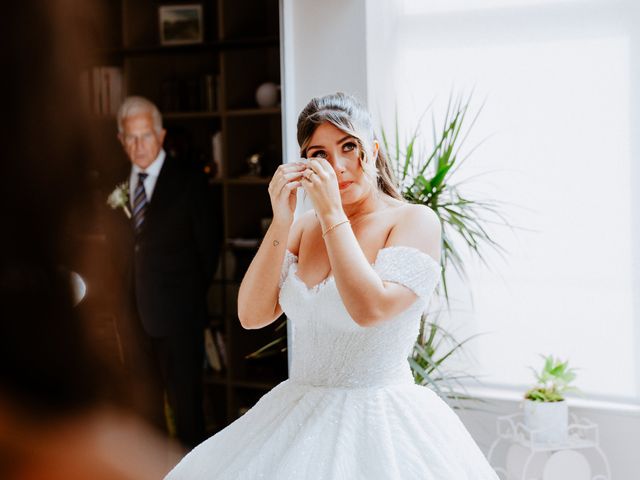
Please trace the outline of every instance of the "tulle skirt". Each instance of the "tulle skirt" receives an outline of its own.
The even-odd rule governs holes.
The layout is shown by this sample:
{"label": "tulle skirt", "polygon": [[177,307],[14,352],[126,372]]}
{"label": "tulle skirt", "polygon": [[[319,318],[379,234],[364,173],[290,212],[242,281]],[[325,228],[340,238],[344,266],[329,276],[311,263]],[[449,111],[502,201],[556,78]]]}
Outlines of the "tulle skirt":
{"label": "tulle skirt", "polygon": [[310,386],[286,380],[262,397],[255,406],[233,423],[191,451],[166,477],[170,480],[228,480],[279,479],[348,480],[362,479],[441,480],[498,480],[497,476],[454,411],[429,388],[411,384],[366,388],[341,388]]}

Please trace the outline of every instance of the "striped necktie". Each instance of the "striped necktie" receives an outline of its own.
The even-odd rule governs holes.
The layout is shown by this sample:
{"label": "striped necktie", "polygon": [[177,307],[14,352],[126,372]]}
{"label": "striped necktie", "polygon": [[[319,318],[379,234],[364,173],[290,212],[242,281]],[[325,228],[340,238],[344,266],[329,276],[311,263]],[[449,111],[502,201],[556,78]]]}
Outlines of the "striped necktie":
{"label": "striped necktie", "polygon": [[145,214],[148,203],[144,185],[144,181],[148,175],[147,173],[138,173],[138,181],[134,192],[133,211],[133,221],[136,234],[139,234],[145,218]]}

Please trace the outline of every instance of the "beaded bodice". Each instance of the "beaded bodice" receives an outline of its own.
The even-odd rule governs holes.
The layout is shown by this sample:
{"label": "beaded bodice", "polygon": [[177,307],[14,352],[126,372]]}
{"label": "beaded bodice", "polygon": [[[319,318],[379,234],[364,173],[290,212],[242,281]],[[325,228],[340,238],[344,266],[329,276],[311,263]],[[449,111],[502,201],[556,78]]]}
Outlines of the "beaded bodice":
{"label": "beaded bodice", "polygon": [[379,386],[413,382],[407,359],[418,334],[421,315],[428,305],[429,299],[440,279],[441,265],[427,254],[413,247],[391,246],[380,250],[372,266],[382,280],[401,284],[413,291],[418,297],[411,306],[401,313],[372,327],[362,327],[351,318],[343,303],[335,281],[332,277],[309,289],[297,275],[297,257],[287,250],[280,280],[280,304],[291,324],[291,354],[290,381],[317,386],[354,388]]}

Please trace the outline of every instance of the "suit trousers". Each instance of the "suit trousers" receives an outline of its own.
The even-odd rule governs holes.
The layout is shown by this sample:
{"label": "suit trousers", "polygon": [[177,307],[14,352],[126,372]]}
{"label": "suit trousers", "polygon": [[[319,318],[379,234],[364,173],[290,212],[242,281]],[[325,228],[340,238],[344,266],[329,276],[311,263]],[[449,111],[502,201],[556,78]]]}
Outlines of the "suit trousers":
{"label": "suit trousers", "polygon": [[205,431],[203,405],[204,329],[200,328],[187,329],[164,337],[154,337],[147,334],[139,321],[129,323],[128,332],[123,332],[125,347],[125,361],[133,395],[134,409],[153,425],[162,430],[167,431],[164,409],[165,394],[172,411],[178,440],[187,448],[193,448],[205,439]]}

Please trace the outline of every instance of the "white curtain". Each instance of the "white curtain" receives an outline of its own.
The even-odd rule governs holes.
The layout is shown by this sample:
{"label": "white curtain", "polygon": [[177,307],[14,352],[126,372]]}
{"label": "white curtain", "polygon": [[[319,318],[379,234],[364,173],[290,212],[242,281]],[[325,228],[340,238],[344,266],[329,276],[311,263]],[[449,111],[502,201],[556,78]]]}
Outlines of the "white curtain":
{"label": "white curtain", "polygon": [[[444,323],[460,338],[479,332],[487,333],[466,345],[468,356],[457,359],[457,367],[481,375],[486,385],[523,391],[534,380],[528,366],[540,367],[539,353],[559,356],[579,368],[576,385],[592,397],[637,402],[640,398],[640,241],[640,196],[637,188],[640,107],[639,38],[634,31],[640,20],[637,9],[631,2],[594,1],[504,0],[401,0],[368,4],[369,105],[390,129],[395,104],[401,124],[408,131],[431,101],[436,122],[442,118],[450,92],[473,92],[472,112],[487,101],[465,145],[469,148],[487,139],[459,172],[459,179],[485,173],[468,182],[466,191],[472,198],[499,200],[508,203],[503,210],[521,230],[488,227],[492,235],[508,252],[506,260],[490,254],[491,271],[468,255],[466,266],[472,282],[468,285],[451,277],[453,311]],[[429,114],[424,123],[426,140],[431,137]]]}

